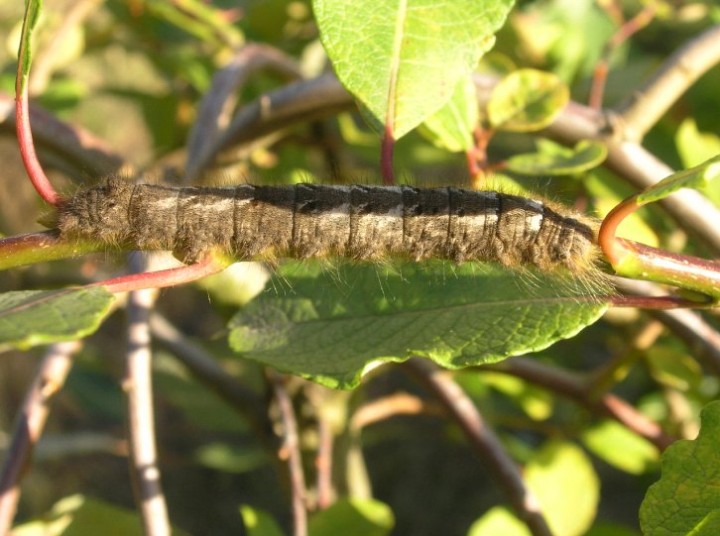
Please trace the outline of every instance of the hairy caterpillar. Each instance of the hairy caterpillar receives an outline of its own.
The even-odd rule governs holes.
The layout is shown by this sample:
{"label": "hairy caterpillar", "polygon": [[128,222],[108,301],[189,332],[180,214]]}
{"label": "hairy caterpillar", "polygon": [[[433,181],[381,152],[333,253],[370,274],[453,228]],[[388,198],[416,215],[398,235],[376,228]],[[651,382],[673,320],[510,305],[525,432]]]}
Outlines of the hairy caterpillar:
{"label": "hairy caterpillar", "polygon": [[82,191],[61,203],[56,216],[56,225],[63,237],[88,239],[143,250],[171,250],[181,260],[188,263],[196,261],[212,248],[218,248],[239,260],[281,257],[301,258],[339,256],[361,261],[376,261],[391,257],[401,257],[419,261],[432,258],[448,259],[454,261],[488,261],[510,266],[533,265],[545,270],[560,266],[581,273],[592,266],[596,255],[594,244],[594,223],[576,216],[564,215],[562,210],[545,202],[493,191],[474,191],[451,187],[424,189],[406,186],[388,187],[359,185],[347,186],[300,184],[289,186],[262,186],[242,185],[230,188],[183,188],[133,183],[117,179],[111,179],[101,185]]}

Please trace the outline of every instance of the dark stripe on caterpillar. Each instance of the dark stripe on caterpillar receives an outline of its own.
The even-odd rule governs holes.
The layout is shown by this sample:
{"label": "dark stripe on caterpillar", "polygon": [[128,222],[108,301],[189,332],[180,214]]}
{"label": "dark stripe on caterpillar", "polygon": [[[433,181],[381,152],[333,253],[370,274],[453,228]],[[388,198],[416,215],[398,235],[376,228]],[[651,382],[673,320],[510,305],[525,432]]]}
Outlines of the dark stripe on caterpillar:
{"label": "dark stripe on caterpillar", "polygon": [[62,237],[84,239],[141,250],[171,250],[181,260],[188,263],[196,261],[215,247],[239,260],[284,257],[302,258],[336,256],[362,261],[379,261],[386,258],[400,257],[418,261],[434,258],[463,261],[488,261],[510,266],[533,265],[545,270],[561,266],[577,273],[591,267],[596,256],[594,222],[579,216],[565,214],[566,210],[544,202],[493,191],[474,191],[451,187],[426,189],[405,186],[389,187],[360,185],[344,186],[301,184],[290,186],[260,186],[242,185],[231,188],[180,188],[147,184],[135,184],[118,179],[111,179],[103,184],[80,192],[59,205],[56,224]]}

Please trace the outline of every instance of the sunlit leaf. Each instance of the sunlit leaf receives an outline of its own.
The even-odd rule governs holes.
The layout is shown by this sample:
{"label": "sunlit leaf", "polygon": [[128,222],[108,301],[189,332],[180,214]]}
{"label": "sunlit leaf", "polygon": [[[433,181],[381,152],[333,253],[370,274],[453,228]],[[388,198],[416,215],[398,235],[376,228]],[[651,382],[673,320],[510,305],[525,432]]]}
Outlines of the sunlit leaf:
{"label": "sunlit leaf", "polygon": [[529,488],[534,492],[540,504],[541,510],[548,520],[552,533],[565,536],[580,536],[590,527],[595,517],[599,501],[599,480],[590,460],[580,448],[570,443],[552,441],[541,448],[525,468],[525,479]]}
{"label": "sunlit leaf", "polygon": [[720,441],[720,402],[715,401],[707,405],[701,413],[701,428],[697,439],[690,441],[679,441],[669,447],[662,456],[662,474],[660,480],[650,487],[640,508],[640,522],[643,533],[647,536],[674,534],[691,534],[695,536],[711,536],[720,533],[720,461],[718,457]]}
{"label": "sunlit leaf", "polygon": [[704,188],[711,182],[720,178],[720,155],[706,161],[699,165],[689,169],[681,171],[667,177],[640,194],[637,199],[639,204],[645,204],[662,199],[683,188]]}
{"label": "sunlit leaf", "polygon": [[572,149],[566,149],[562,151],[527,153],[513,156],[507,160],[507,168],[511,171],[531,176],[546,175],[572,175],[581,173],[599,166],[607,156],[607,149],[604,143],[593,141],[581,141]]}
{"label": "sunlit leaf", "polygon": [[585,445],[595,454],[610,464],[628,473],[635,474],[641,474],[653,468],[659,460],[659,454],[656,447],[641,437],[614,421],[607,420],[585,431],[582,436]]}
{"label": "sunlit leaf", "polygon": [[566,84],[552,73],[530,69],[520,69],[503,78],[494,88],[487,106],[488,119],[492,127],[502,130],[517,132],[529,132],[539,130],[550,124],[566,105],[569,101],[569,90]]}
{"label": "sunlit leaf", "polygon": [[471,78],[461,79],[451,98],[442,108],[427,119],[420,127],[420,133],[430,140],[437,146],[452,152],[468,151],[474,145],[473,132],[478,123],[478,102],[475,84]]}
{"label": "sunlit leaf", "polygon": [[372,126],[381,133],[387,125],[396,140],[421,123],[448,101],[460,80],[466,78],[476,66],[480,58],[494,43],[494,34],[504,21],[515,0],[459,0],[441,3],[430,0],[396,0],[384,2],[362,1],[349,3],[345,0],[313,0],[313,6],[322,41],[340,81],[370,113]]}

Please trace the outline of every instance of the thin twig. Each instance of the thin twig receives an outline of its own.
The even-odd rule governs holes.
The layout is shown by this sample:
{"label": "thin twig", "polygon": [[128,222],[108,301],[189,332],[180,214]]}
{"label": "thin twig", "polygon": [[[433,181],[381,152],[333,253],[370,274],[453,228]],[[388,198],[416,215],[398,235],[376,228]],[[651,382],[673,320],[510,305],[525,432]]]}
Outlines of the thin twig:
{"label": "thin twig", "polygon": [[279,455],[280,459],[287,460],[290,479],[292,502],[293,524],[293,536],[308,536],[306,499],[307,494],[298,434],[297,424],[292,402],[285,387],[285,379],[275,371],[268,369],[267,374],[272,385],[274,394],[278,407],[283,426],[283,440]]}
{"label": "thin twig", "polygon": [[316,479],[317,483],[317,507],[321,510],[328,508],[333,503],[334,497],[334,492],[332,482],[333,455],[334,437],[331,424],[326,417],[321,414],[318,417],[317,423],[318,435],[318,447],[315,464],[317,475]]}
{"label": "thin twig", "polygon": [[453,380],[450,373],[441,370],[425,359],[414,358],[408,361],[404,365],[420,378],[437,397],[460,426],[468,439],[486,462],[506,494],[517,515],[524,521],[534,536],[550,536],[552,533],[540,509],[538,500],[525,484],[518,467],[506,451],[497,436],[487,425],[472,401]]}
{"label": "thin twig", "polygon": [[[689,346],[692,350],[694,355],[698,356],[713,374],[720,377],[720,333],[713,327],[705,321],[699,312],[688,310],[650,310],[649,312]],[[622,279],[614,279],[614,285],[623,292],[638,295],[648,295],[657,294],[661,289],[651,283],[642,281]]]}
{"label": "thin twig", "polygon": [[[50,113],[34,105],[30,105],[30,119],[33,129],[34,141],[46,160],[52,159],[56,167],[61,167],[71,179],[79,181],[84,178],[94,178],[112,175],[124,175],[131,176],[134,172],[134,168],[118,154],[114,152],[108,143],[80,127],[74,126],[61,121]],[[0,133],[15,133],[16,119],[13,99],[0,93]]]}
{"label": "thin twig", "polygon": [[666,59],[661,67],[646,84],[634,93],[618,110],[621,116],[624,130],[623,139],[630,141],[640,141],[646,134],[689,87],[700,77],[720,61],[720,24],[713,26],[675,51],[670,57]]}
{"label": "thin twig", "polygon": [[210,89],[205,93],[199,107],[197,120],[194,124],[189,136],[187,149],[186,182],[192,181],[203,169],[197,165],[207,160],[204,155],[212,150],[216,140],[229,123],[242,87],[251,75],[259,71],[268,70],[278,74],[286,80],[295,80],[302,76],[297,62],[276,48],[268,45],[252,43],[244,46],[228,64],[214,75]]}
{"label": "thin twig", "polygon": [[674,442],[675,438],[667,435],[658,424],[647,418],[631,405],[615,395],[607,393],[593,399],[592,391],[586,384],[577,377],[569,372],[553,368],[528,358],[511,358],[498,364],[481,366],[478,370],[489,370],[515,376],[576,401],[593,412],[611,417],[638,435],[646,439],[657,447],[661,451]]}
{"label": "thin twig", "polygon": [[[589,107],[600,110],[602,107],[604,92],[611,57],[615,50],[637,32],[648,25],[653,19],[657,9],[656,5],[652,3],[646,6],[628,21],[621,21],[620,27],[610,39],[604,48],[603,53],[595,69],[590,92]],[[606,8],[611,17],[620,11],[618,5],[604,5],[601,2],[601,6]]]}
{"label": "thin twig", "polygon": [[349,426],[354,431],[358,431],[370,425],[398,415],[408,415],[431,414],[437,413],[437,408],[433,407],[421,398],[407,393],[393,393],[393,394],[364,403],[353,413]]}
{"label": "thin twig", "polygon": [[128,425],[128,436],[130,448],[130,472],[136,499],[142,521],[144,532],[147,536],[168,536],[171,532],[167,509],[163,492],[157,458],[152,393],[152,367],[151,358],[149,316],[157,295],[156,289],[144,289],[131,292],[128,297],[127,311],[129,323],[128,328],[128,346],[126,375],[123,382],[123,387],[127,397]]}
{"label": "thin twig", "polygon": [[73,341],[53,344],[48,349],[40,365],[16,419],[15,428],[0,477],[0,536],[9,533],[16,510],[20,494],[19,483],[24,473],[28,468],[33,451],[41,436],[50,410],[50,404],[55,394],[62,388],[72,365],[72,358],[81,348],[80,341]]}

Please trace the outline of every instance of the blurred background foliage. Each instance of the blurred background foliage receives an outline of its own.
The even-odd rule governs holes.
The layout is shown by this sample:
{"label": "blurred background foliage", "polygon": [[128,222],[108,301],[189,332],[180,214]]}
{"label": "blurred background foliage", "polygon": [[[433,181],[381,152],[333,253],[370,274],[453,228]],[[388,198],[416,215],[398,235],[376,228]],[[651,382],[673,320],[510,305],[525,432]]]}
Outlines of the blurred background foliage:
{"label": "blurred background foliage", "polygon": [[[213,76],[245,42],[267,43],[294,57],[309,77],[327,68],[309,2],[296,0],[148,1],[48,0],[44,11],[31,90],[40,104],[63,120],[88,129],[131,163],[155,176],[180,176],[188,132]],[[338,437],[336,457],[349,465],[336,483],[340,494],[364,489],[393,509],[396,535],[462,534],[504,499],[455,426],[433,414],[391,417],[364,427],[360,440],[349,426],[354,411],[367,402],[400,392],[426,396],[403,372],[386,366],[353,392],[331,392],[296,380],[289,388],[296,396],[309,475],[318,438],[313,424],[321,413],[330,414]],[[560,528],[558,534],[638,534],[637,512],[647,487],[658,478],[658,451],[620,427],[567,400],[517,378],[470,369],[455,375],[531,477],[547,488],[551,482],[564,489],[559,519],[587,517],[587,523]],[[242,504],[270,514],[282,527],[290,524],[284,468],[271,458],[243,417],[193,378],[160,346],[155,366],[158,434],[164,485],[174,525],[191,534],[237,534]],[[48,429],[25,479],[18,520],[25,521],[57,509],[84,508],[89,518],[77,517],[72,534],[95,534],[96,524],[133,517],[133,497],[127,473],[122,394],[122,314],[118,311],[86,344],[63,391],[56,397]],[[598,391],[610,387],[673,434],[691,438],[697,433],[699,408],[719,395],[718,379],[705,373],[688,348],[645,313],[619,309],[572,340],[559,343],[532,359],[595,378]],[[573,100],[586,102],[593,70],[618,25],[595,0],[527,0],[517,4],[481,69],[496,73],[519,66],[549,70],[569,84]],[[256,147],[229,181],[294,182],[306,178],[369,182],[378,181],[379,140],[356,116],[344,115],[294,128],[274,144]],[[661,1],[654,21],[613,52],[604,105],[617,105],[680,45],[720,19],[716,1]],[[690,166],[720,152],[720,115],[715,112],[720,91],[720,68],[702,77],[647,136],[645,146],[674,168]],[[232,375],[263,394],[266,385],[259,366],[235,358],[225,345],[225,323],[234,311],[194,285],[162,293],[158,308],[189,336],[202,342]],[[4,168],[0,178],[0,231],[6,235],[35,230],[42,206],[24,179],[12,133],[3,131],[0,147]],[[394,157],[400,178],[419,184],[467,183],[464,156],[439,150],[415,132],[400,140]],[[523,184],[562,199],[592,199],[592,210],[606,211],[629,190],[609,172],[599,169],[579,177],[524,179]],[[0,359],[0,450],[4,445],[41,350],[3,353]],[[0,3],[0,89],[12,96],[22,2]],[[1,290],[78,283],[77,261],[3,273]],[[536,148],[533,135],[503,134],[494,138],[489,155],[496,160]],[[649,217],[648,241],[680,248],[688,240],[659,214]],[[248,103],[284,81],[259,72],[244,85],[238,102]],[[90,278],[107,269],[107,254],[81,261],[81,275]],[[52,176],[68,190],[95,177],[65,177],[60,164]],[[618,3],[629,18],[647,3],[630,0]],[[595,493],[599,500],[588,505],[572,502]],[[362,464],[351,464],[361,441]],[[478,524],[472,534],[492,533]]]}

